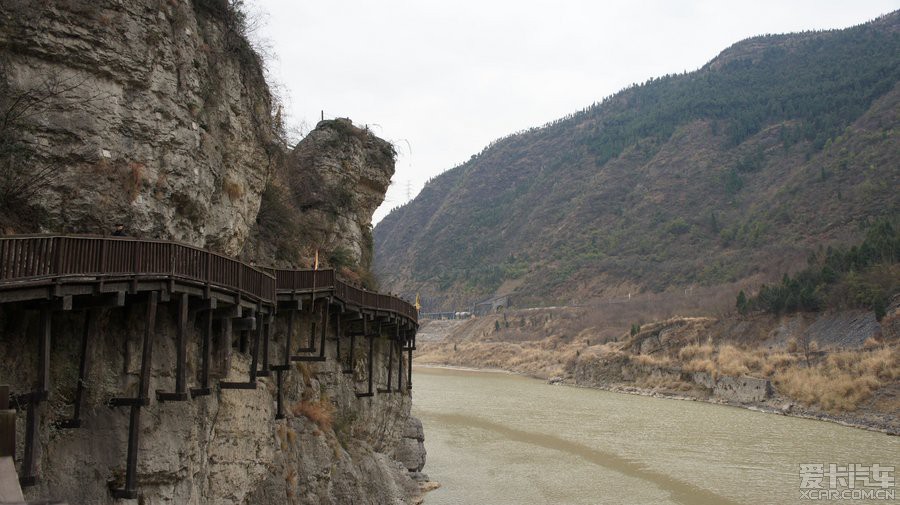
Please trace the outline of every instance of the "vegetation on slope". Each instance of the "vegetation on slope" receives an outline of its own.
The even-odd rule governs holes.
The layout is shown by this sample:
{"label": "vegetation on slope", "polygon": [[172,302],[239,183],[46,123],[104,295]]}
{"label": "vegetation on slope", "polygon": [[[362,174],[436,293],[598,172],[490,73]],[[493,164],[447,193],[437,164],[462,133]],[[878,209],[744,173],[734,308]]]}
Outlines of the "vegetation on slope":
{"label": "vegetation on slope", "polygon": [[654,79],[625,90],[570,117],[496,141],[472,159],[430,181],[416,199],[387,216],[375,229],[376,271],[390,290],[410,294],[421,290],[426,309],[458,307],[490,293],[515,291],[521,304],[564,302],[621,295],[644,289],[660,291],[678,286],[767,281],[799,267],[808,250],[819,244],[840,244],[859,236],[859,223],[870,217],[898,214],[898,110],[900,106],[900,14],[894,13],[871,23],[839,31],[759,37],[740,42],[696,72]]}
{"label": "vegetation on slope", "polygon": [[888,220],[882,219],[870,226],[862,243],[849,248],[829,248],[823,252],[817,252],[810,254],[808,267],[792,276],[785,274],[780,284],[771,286],[763,285],[755,296],[748,299],[742,290],[738,295],[736,304],[739,311],[745,313],[754,310],[762,310],[776,314],[784,312],[815,311],[827,308],[864,308],[874,311],[877,319],[882,318],[890,300],[900,289],[900,229],[895,228]]}

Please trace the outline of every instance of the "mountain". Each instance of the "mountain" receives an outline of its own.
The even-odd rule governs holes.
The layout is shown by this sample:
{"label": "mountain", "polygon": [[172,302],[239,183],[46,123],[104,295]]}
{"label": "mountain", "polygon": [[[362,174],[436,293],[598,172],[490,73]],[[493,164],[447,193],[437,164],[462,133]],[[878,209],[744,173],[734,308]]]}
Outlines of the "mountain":
{"label": "mountain", "polygon": [[640,291],[680,291],[695,286],[757,286],[803,266],[808,253],[820,247],[857,241],[874,217],[900,217],[900,128],[900,14],[900,10],[865,24],[841,30],[762,36],[740,41],[695,72],[650,79],[560,120],[494,141],[470,160],[432,179],[414,200],[395,210],[375,227],[375,270],[383,288],[410,296],[421,291],[425,310],[459,308],[493,294],[511,294],[518,305],[570,303],[621,296]]}

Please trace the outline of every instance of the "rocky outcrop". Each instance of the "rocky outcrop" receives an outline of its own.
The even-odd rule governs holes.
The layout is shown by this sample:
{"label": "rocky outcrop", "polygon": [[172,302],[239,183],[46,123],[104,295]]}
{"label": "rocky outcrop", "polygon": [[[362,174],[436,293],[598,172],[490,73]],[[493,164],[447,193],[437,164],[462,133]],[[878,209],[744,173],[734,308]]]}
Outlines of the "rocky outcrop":
{"label": "rocky outcrop", "polygon": [[340,118],[332,121],[323,121],[294,148],[287,162],[289,182],[294,191],[301,194],[301,209],[308,213],[307,219],[314,223],[322,223],[318,230],[323,244],[339,244],[348,248],[354,261],[358,262],[363,269],[371,267],[373,242],[370,217],[383,200],[393,174],[395,151],[391,144],[371,134],[368,129],[354,126],[349,119]]}
{"label": "rocky outcrop", "polygon": [[394,170],[395,152],[391,144],[373,135],[368,129],[354,126],[348,118],[322,121],[294,148],[273,178],[264,195],[258,224],[243,254],[273,264],[293,267],[310,264],[316,251],[320,252],[320,260],[342,271],[346,277],[366,276],[372,261],[372,236],[371,215],[382,202]]}
{"label": "rocky outcrop", "polygon": [[397,459],[411,472],[421,472],[425,464],[426,456],[426,450],[424,444],[424,429],[421,421],[414,417],[410,416],[396,452]]}
{"label": "rocky outcrop", "polygon": [[229,8],[226,0],[120,2],[116,0],[45,2],[10,0],[0,4],[0,72],[4,94],[0,102],[5,119],[1,127],[4,161],[17,165],[0,173],[0,191],[14,191],[28,198],[19,204],[41,218],[35,221],[4,222],[7,231],[107,233],[117,221],[125,224],[130,234],[150,238],[175,239],[233,254],[239,251],[256,216],[273,158],[278,152],[271,115],[271,100],[259,59],[241,35],[241,15]]}

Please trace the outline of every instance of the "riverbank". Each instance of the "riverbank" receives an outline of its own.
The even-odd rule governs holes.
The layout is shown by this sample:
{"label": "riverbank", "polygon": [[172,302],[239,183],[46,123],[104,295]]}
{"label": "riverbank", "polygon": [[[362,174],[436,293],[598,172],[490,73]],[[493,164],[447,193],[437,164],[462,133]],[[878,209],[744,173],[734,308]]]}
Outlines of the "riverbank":
{"label": "riverbank", "polygon": [[735,407],[765,413],[835,423],[843,426],[883,433],[893,436],[900,436],[900,427],[896,419],[887,420],[878,416],[858,416],[843,414],[830,414],[798,405],[790,399],[776,397],[764,402],[752,403],[744,403],[708,397],[693,396],[658,390],[648,389],[625,385],[581,385],[563,380],[553,384],[596,389],[618,393],[674,400],[689,401],[698,401],[722,406]]}
{"label": "riverbank", "polygon": [[645,324],[632,324],[630,329],[615,336],[611,327],[616,322],[590,308],[568,307],[510,311],[440,326],[419,346],[416,363],[505,370],[535,378],[625,393],[672,398],[682,398],[830,422],[897,435],[900,427],[900,296],[880,321],[870,312],[856,310],[776,316],[674,317]]}
{"label": "riverbank", "polygon": [[[592,309],[567,307],[513,311],[459,321],[452,325],[437,324],[426,341],[420,342],[416,360],[418,364],[468,367],[481,370],[504,370],[540,379],[572,385],[633,394],[700,401],[828,422],[896,435],[900,431],[900,301],[896,299],[880,322],[870,311],[851,311],[774,316],[674,317],[647,324],[632,324],[629,330],[613,336],[609,319],[600,319]],[[426,322],[423,333],[430,331]]]}
{"label": "riverbank", "polygon": [[702,402],[722,406],[739,408],[769,414],[835,423],[842,426],[882,433],[892,436],[900,436],[900,423],[896,417],[877,413],[835,414],[799,405],[792,399],[777,395],[761,402],[744,403],[717,398],[698,392],[678,392],[657,388],[644,388],[629,384],[580,384],[571,378],[542,376],[538,374],[494,367],[465,366],[445,363],[422,363],[418,359],[414,361],[414,368],[443,369],[465,372],[508,374],[542,380],[555,385],[601,390],[616,393],[682,401]]}
{"label": "riverbank", "polygon": [[532,374],[497,368],[483,368],[447,364],[421,363],[414,361],[414,367],[442,369],[483,373],[496,373],[517,375],[546,381],[550,384],[591,389],[597,389],[616,393],[683,401],[696,401],[723,406],[734,407],[765,413],[835,423],[843,426],[883,433],[893,436],[900,436],[900,424],[896,418],[886,419],[876,414],[862,415],[832,414],[801,406],[788,398],[776,396],[764,402],[744,403],[693,394],[680,393],[658,389],[643,388],[625,384],[580,384],[570,379],[558,377],[544,377]]}

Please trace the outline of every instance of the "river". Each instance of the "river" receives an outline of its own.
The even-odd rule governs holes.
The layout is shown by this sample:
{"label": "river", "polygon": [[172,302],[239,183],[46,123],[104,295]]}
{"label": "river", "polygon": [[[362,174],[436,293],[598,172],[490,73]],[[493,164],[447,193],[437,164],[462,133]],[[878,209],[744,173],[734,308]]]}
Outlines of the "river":
{"label": "river", "polygon": [[[801,498],[800,464],[823,464],[826,475],[832,463],[839,472],[849,464],[900,466],[900,438],[819,421],[800,419],[699,402],[670,400],[548,384],[542,381],[504,373],[415,367],[413,411],[424,423],[428,456],[424,472],[443,486],[428,494],[424,505],[637,504],[783,504],[812,502]],[[846,499],[832,503],[900,503],[900,500],[867,500]],[[881,487],[862,487],[867,483],[859,478],[856,489],[875,490]],[[829,490],[829,476],[821,481],[822,489]],[[806,476],[816,479],[819,470],[813,469]],[[848,489],[838,479],[836,491]]]}

